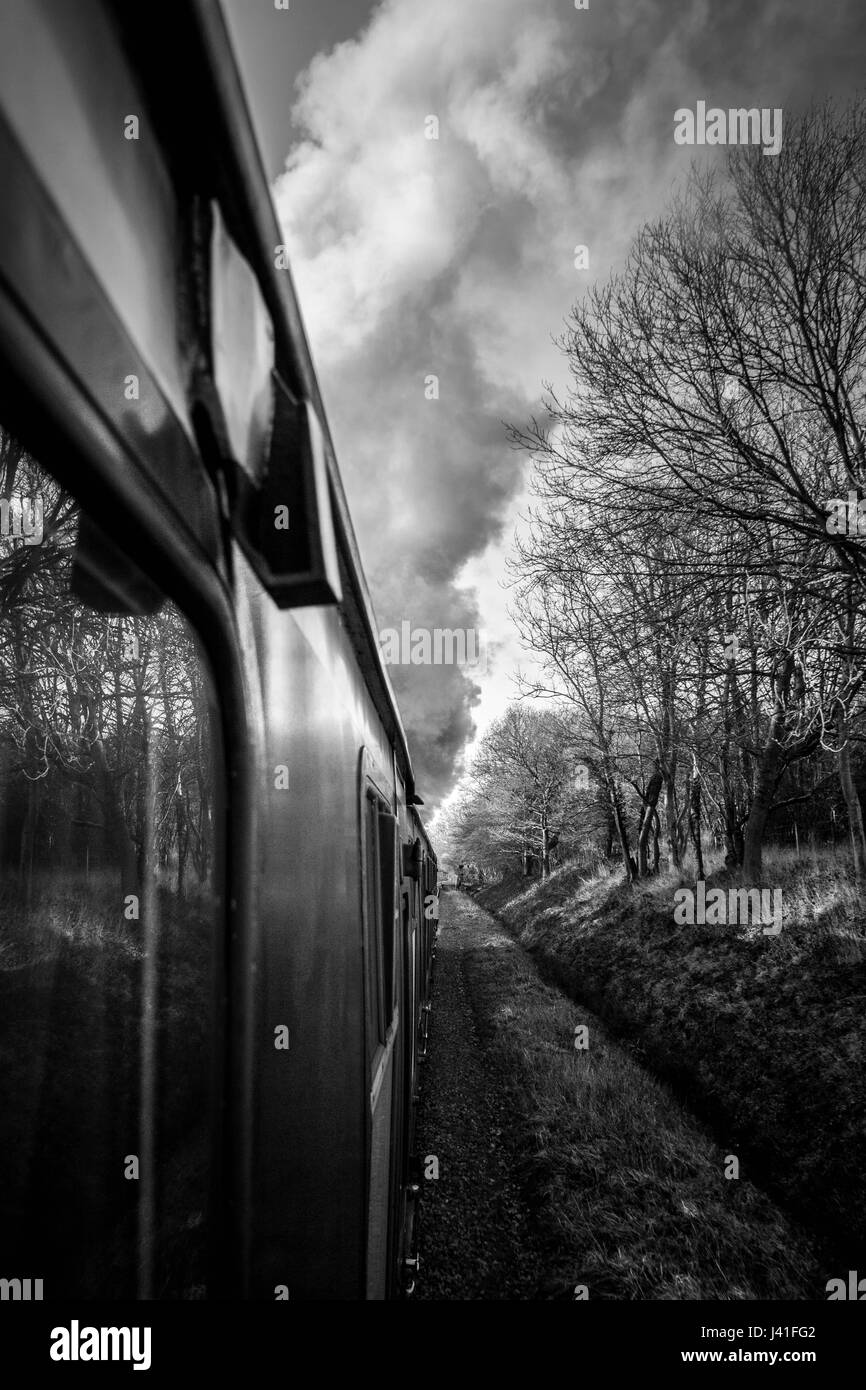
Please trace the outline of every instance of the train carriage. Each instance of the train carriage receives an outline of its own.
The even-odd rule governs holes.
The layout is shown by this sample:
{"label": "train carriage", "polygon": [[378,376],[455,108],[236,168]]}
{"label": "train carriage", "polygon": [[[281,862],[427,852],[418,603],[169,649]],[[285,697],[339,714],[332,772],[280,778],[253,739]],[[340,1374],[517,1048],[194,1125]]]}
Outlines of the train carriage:
{"label": "train carriage", "polygon": [[183,0],[158,24],[149,9],[101,0],[1,0],[0,18],[0,442],[4,507],[0,550],[0,1166],[0,1274],[42,1280],[43,1298],[388,1299],[412,1288],[418,1171],[413,1131],[435,929],[436,859],[421,824],[411,760],[387,674],[289,269],[219,6]]}

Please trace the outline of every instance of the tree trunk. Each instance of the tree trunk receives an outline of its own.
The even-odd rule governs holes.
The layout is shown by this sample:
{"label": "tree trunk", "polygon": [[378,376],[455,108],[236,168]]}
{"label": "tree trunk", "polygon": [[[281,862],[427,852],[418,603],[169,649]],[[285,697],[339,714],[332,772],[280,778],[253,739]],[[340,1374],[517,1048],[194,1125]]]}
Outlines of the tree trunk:
{"label": "tree trunk", "polygon": [[701,779],[696,756],[693,753],[693,763],[689,791],[689,829],[696,860],[697,880],[704,880],[705,876],[701,838]]}
{"label": "tree trunk", "polygon": [[[862,882],[866,877],[866,841],[861,804],[851,771],[851,746],[849,734],[848,713],[845,703],[840,700],[840,717],[839,722],[840,748],[838,759],[840,782],[847,810],[852,839],[856,878]],[[855,608],[849,583],[847,617],[847,634],[849,651],[853,647],[855,618]],[[853,662],[849,654],[848,667],[849,687],[854,678]]]}
{"label": "tree trunk", "polygon": [[723,796],[723,838],[725,849],[725,864],[728,869],[736,868],[742,863],[743,853],[743,845],[742,832],[738,821],[736,807],[732,796],[727,795],[727,790]]}
{"label": "tree trunk", "polygon": [[[177,896],[182,901],[184,894],[184,880],[189,841],[189,820],[187,799],[178,790],[176,804],[176,825],[178,862],[177,863]],[[180,778],[178,784],[180,786]]]}
{"label": "tree trunk", "polygon": [[121,900],[131,895],[140,895],[136,850],[128,831],[120,797],[106,759],[102,741],[96,738],[91,745],[91,752],[97,775],[97,782],[108,843],[119,871]]}
{"label": "tree trunk", "polygon": [[746,887],[761,887],[763,837],[779,778],[783,737],[788,729],[788,694],[794,667],[794,656],[789,650],[779,659],[773,671],[772,682],[774,697],[774,708],[767,739],[761,752],[756,772],[754,796],[745,828],[742,879]]}
{"label": "tree trunk", "polygon": [[743,842],[742,880],[746,886],[757,887],[761,885],[763,840],[767,821],[772,805],[779,774],[780,746],[772,732],[770,738],[762,751],[756,777],[755,793],[744,833]]}
{"label": "tree trunk", "polygon": [[620,802],[619,793],[609,769],[605,769],[605,778],[609,795],[612,815],[615,826],[628,883],[634,882],[637,876],[637,867],[631,854],[627,830]]}
{"label": "tree trunk", "polygon": [[[731,766],[735,718],[742,720],[735,666],[731,660],[726,677],[723,699],[723,734],[720,761],[723,820],[723,831],[725,847],[725,864],[730,871],[742,865],[743,855],[742,825]],[[746,780],[745,769],[742,773],[744,784]]]}
{"label": "tree trunk", "polygon": [[605,842],[604,855],[607,860],[611,859],[613,855],[613,847],[616,827],[612,809],[609,802],[605,808],[606,815],[605,830]]}
{"label": "tree trunk", "polygon": [[848,735],[847,720],[844,714],[840,721],[840,731],[842,742],[838,756],[839,777],[848,815],[852,838],[856,876],[861,882],[866,878],[866,836],[860,799],[852,777],[851,766],[851,745]]}
{"label": "tree trunk", "polygon": [[680,869],[682,861],[682,854],[677,823],[676,788],[674,781],[667,775],[664,781],[665,826],[668,862],[670,868]]}
{"label": "tree trunk", "polygon": [[637,869],[639,877],[646,877],[649,873],[649,840],[663,779],[657,763],[646,790],[638,833],[637,850]]}
{"label": "tree trunk", "polygon": [[24,900],[26,909],[29,910],[32,904],[34,847],[38,817],[38,806],[36,784],[28,780],[27,787],[27,803],[21,829],[19,856],[19,881],[24,887]]}

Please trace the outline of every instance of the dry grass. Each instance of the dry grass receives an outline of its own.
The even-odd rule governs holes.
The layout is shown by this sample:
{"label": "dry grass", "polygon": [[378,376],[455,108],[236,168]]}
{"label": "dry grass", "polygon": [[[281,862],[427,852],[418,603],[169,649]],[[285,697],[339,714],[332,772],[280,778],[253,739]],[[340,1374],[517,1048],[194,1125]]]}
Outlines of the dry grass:
{"label": "dry grass", "polygon": [[[866,944],[863,908],[847,854],[833,851],[796,855],[773,849],[766,856],[764,884],[783,888],[783,929],[778,937],[764,937],[759,927],[677,926],[673,920],[673,889],[694,882],[687,871],[629,889],[618,875],[598,874],[587,880],[566,865],[542,885],[500,884],[483,897],[537,956],[544,972],[598,1014],[614,1035],[709,1123],[725,1150],[740,1154],[744,1169],[807,1223],[846,1268],[866,1253]],[[725,887],[730,880],[710,861],[707,880]]]}
{"label": "dry grass", "polygon": [[[519,1146],[526,1156],[522,1177],[543,1243],[547,1277],[540,1296],[555,1299],[573,1298],[576,1285],[587,1285],[589,1299],[814,1299],[823,1297],[825,1277],[809,1241],[798,1227],[745,1178],[725,1179],[725,1153],[667,1090],[609,1038],[599,1019],[542,982],[522,952],[482,948],[473,953],[472,967],[481,999],[481,1023],[508,1060],[522,1133]],[[573,1047],[576,1025],[588,1025],[589,1045],[585,1052]]]}

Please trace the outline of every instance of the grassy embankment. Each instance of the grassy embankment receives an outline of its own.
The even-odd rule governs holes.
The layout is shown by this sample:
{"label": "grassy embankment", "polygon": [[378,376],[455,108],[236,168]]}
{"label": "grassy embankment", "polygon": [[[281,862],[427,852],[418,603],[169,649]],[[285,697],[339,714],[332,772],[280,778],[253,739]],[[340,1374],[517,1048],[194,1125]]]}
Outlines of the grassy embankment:
{"label": "grassy embankment", "polygon": [[[718,1180],[718,1153],[738,1155],[742,1178],[751,1178],[810,1227],[822,1248],[820,1287],[815,1287],[807,1255],[790,1251],[800,1277],[811,1281],[811,1297],[824,1297],[825,1280],[866,1264],[866,1057],[866,945],[863,910],[844,854],[823,853],[798,860],[791,853],[770,851],[764,882],[783,887],[783,929],[778,937],[763,936],[760,927],[677,926],[673,920],[673,892],[689,878],[667,874],[632,889],[606,872],[587,879],[568,865],[526,891],[523,880],[494,886],[480,896],[534,955],[544,974],[600,1019],[606,1029],[709,1124],[720,1150],[670,1138],[663,1104],[640,1095],[642,1072],[631,1073],[589,1051],[585,1081],[571,1092],[566,1106],[554,1102],[559,1080],[538,1078],[539,1093],[557,1113],[556,1125],[543,1121],[554,1151],[545,1162],[545,1132],[539,1138],[543,1183],[557,1187],[567,1222],[578,1220],[587,1196],[586,1159],[599,1155],[588,1196],[598,1215],[598,1185],[622,1184],[623,1219],[635,1234],[643,1192],[654,1236],[647,1244],[649,1262],[665,1235],[656,1218],[674,1204],[675,1171],[690,1172],[703,1191],[703,1200],[682,1199],[698,1209],[694,1227],[713,1230],[730,1254],[732,1243],[748,1241],[748,1230],[735,1224],[744,1211],[744,1182]],[[769,1226],[756,1233],[753,1254],[776,1293],[756,1292],[751,1296],[782,1298],[790,1270]],[[738,1297],[738,1293],[637,1292],[616,1297]],[[612,1226],[599,1237],[607,1249],[619,1238]],[[519,1024],[531,1035],[541,1021],[529,1016]],[[728,884],[723,874],[708,865],[711,883]],[[611,1221],[617,1225],[616,1193],[609,1189]],[[569,1167],[572,1144],[581,1161]]]}

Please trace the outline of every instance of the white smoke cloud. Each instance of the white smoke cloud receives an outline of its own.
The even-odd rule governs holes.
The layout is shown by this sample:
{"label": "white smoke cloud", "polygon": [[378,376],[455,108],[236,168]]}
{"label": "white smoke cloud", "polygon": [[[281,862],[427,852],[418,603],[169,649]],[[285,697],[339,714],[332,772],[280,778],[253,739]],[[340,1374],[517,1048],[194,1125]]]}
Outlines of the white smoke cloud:
{"label": "white smoke cloud", "polygon": [[[784,105],[781,72],[805,56],[816,73],[816,16],[807,0],[785,6],[801,23],[770,35],[755,6],[739,0],[722,8],[697,0],[675,6],[654,0],[576,10],[565,0],[385,0],[360,37],[314,59],[302,82],[294,120],[305,136],[290,152],[275,194],[380,626],[484,627],[485,591],[502,559],[503,523],[525,483],[526,460],[507,446],[501,421],[523,422],[537,407],[543,378],[561,379],[562,362],[551,342],[576,296],[621,258],[639,221],[656,213],[688,160],[672,142],[673,111],[705,91],[716,102],[756,90],[760,105]],[[395,667],[392,672],[426,800],[437,801],[451,785],[480,697],[472,673],[453,668]],[[842,5],[829,48],[851,48]],[[590,246],[590,274],[575,270],[574,247]],[[428,115],[439,120],[439,140],[424,138]],[[425,399],[425,380],[438,377],[439,400]],[[460,575],[474,577],[478,588],[461,587]]]}

